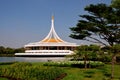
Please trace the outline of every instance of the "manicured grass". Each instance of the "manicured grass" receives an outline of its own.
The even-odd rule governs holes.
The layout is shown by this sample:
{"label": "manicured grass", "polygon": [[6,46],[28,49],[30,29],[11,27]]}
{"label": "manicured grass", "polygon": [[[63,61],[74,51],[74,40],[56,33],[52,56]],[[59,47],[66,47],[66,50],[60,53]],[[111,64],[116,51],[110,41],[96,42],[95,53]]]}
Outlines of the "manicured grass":
{"label": "manicured grass", "polygon": [[0,80],[7,80],[9,79],[5,78],[0,77]]}
{"label": "manicured grass", "polygon": [[[111,72],[111,65],[109,64],[104,64],[106,65],[95,68],[90,68],[86,69],[82,68],[79,68],[68,66],[69,67],[65,66],[60,67],[58,66],[52,66],[53,68],[54,67],[58,68],[57,67],[61,69],[66,73],[67,73],[67,77],[66,75],[62,80],[110,80]],[[36,72],[40,74],[41,73],[37,72],[38,71],[40,70],[38,69],[43,69],[44,71],[45,67],[51,68],[51,67],[51,66],[44,66],[44,64],[47,64],[43,62],[42,63],[40,62],[35,62],[37,63],[25,64],[24,62],[24,65],[20,63],[21,64],[16,65],[19,66],[25,66],[23,67],[23,69],[26,68],[25,70],[29,69],[29,70],[33,69],[34,73],[36,71]],[[115,72],[114,70],[115,74],[115,79],[113,80],[120,80],[120,65],[115,65]],[[2,63],[1,65],[0,63],[0,66],[7,66],[7,67],[11,65],[12,65],[15,67],[17,66],[13,64],[15,63],[13,63],[9,64],[11,63],[4,64],[6,63]],[[0,78],[0,80],[6,80],[8,79]],[[32,74],[33,76],[33,72],[31,74],[30,72],[30,76]],[[33,68],[31,67],[32,65],[33,67]],[[54,69],[53,69],[54,71],[56,70]],[[27,67],[25,67],[26,66],[27,64]],[[18,71],[20,71],[19,69]],[[38,66],[40,67],[37,67]],[[51,73],[50,74],[51,76]]]}
{"label": "manicured grass", "polygon": [[[62,80],[109,80],[111,76],[111,65],[109,64],[104,64],[100,62],[96,62],[94,64],[94,62],[92,63],[93,67],[91,68],[85,69],[82,67],[80,67],[84,65],[84,63],[85,62],[79,61],[81,62],[77,61],[79,62],[62,62],[64,63],[58,62],[53,62],[45,63],[45,65],[50,66],[57,66],[57,67],[59,66],[63,68],[64,68],[64,70],[67,74],[67,76]],[[120,73],[120,68],[119,70],[120,66],[120,65],[115,65],[115,72],[114,70],[115,74],[114,72],[115,78],[114,80],[120,80],[120,75],[119,77]],[[75,64],[75,66],[71,66],[74,64]],[[77,68],[76,66],[77,63]],[[82,62],[83,64],[81,64]]]}
{"label": "manicured grass", "polygon": [[[103,76],[101,72],[96,69],[90,69],[84,70],[86,69],[73,68],[75,69],[71,68],[67,69],[66,67],[66,71],[68,75],[62,80],[104,80],[102,79],[103,77]],[[98,76],[99,76],[99,77],[98,78]]]}
{"label": "manicured grass", "polygon": [[[67,76],[62,80],[110,80],[110,75],[111,77],[110,73],[111,75],[111,65],[107,65],[105,66],[100,68],[88,69],[73,68],[64,68],[66,73],[67,73]],[[115,79],[113,80],[120,80],[120,68],[119,70],[120,66],[120,65],[115,65]]]}

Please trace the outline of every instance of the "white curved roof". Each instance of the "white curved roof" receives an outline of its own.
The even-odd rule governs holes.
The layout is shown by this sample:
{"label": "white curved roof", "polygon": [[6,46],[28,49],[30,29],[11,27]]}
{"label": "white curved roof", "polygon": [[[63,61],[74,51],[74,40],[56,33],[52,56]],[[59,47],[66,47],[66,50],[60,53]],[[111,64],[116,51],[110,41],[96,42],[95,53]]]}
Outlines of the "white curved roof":
{"label": "white curved roof", "polygon": [[36,46],[77,46],[76,43],[68,43],[66,42],[62,43],[64,42],[58,43],[51,43],[47,42],[49,43],[45,42],[36,42],[34,43],[30,43],[26,45],[25,46],[25,47]]}
{"label": "white curved roof", "polygon": [[26,45],[25,46],[25,47],[36,46],[77,46],[76,43],[70,43],[63,40],[58,36],[54,28],[54,16],[52,16],[51,24],[51,28],[50,31],[46,37],[42,40],[40,42],[30,43]]}

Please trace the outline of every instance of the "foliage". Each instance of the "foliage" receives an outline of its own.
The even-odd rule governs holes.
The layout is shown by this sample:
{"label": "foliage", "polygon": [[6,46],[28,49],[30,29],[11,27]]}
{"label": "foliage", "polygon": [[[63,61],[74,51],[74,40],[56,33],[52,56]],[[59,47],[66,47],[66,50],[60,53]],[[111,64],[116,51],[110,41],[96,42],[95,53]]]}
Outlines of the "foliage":
{"label": "foliage", "polygon": [[8,48],[6,48],[2,46],[0,46],[0,56],[9,56],[11,54],[18,53],[22,52],[20,53],[24,52],[24,48],[17,48],[17,49],[6,47]]}
{"label": "foliage", "polygon": [[109,58],[111,58],[110,61],[112,66],[111,69],[111,78],[114,78],[114,66],[116,62],[116,56],[120,54],[120,44],[115,44],[111,46],[107,46],[103,48],[104,52],[105,50],[108,55],[109,53]]}
{"label": "foliage", "polygon": [[[105,51],[108,53],[112,53],[109,58],[107,55],[107,57],[109,60],[111,56],[111,61],[112,65],[111,70],[111,78],[114,78],[114,62],[115,64],[117,54],[119,54],[120,52],[120,45],[119,47],[120,43],[120,0],[112,0],[112,1],[111,5],[102,4],[104,3],[93,5],[95,4],[91,4],[88,6],[86,6],[84,10],[88,12],[88,14],[82,15],[79,16],[83,19],[79,20],[79,21],[75,27],[71,27],[70,30],[71,28],[72,34],[69,36],[75,39],[79,39],[86,40],[91,42],[98,43],[102,44],[106,46],[109,45],[108,50]],[[80,51],[76,51],[76,53],[80,53]],[[82,53],[84,54],[83,51]]]}
{"label": "foliage", "polygon": [[119,53],[120,55],[120,44],[118,44],[111,46],[110,49],[109,49],[112,54],[112,58],[111,62],[112,66],[111,71],[111,77],[113,80],[114,76],[114,66],[116,61],[116,57]]}
{"label": "foliage", "polygon": [[1,78],[0,76],[0,80],[9,80],[6,78]]}
{"label": "foliage", "polygon": [[23,62],[20,63],[18,62],[9,66],[4,67],[0,66],[0,76],[5,76],[6,77],[19,79],[26,80],[52,80],[59,76],[61,74],[65,72],[62,70],[62,69],[54,67],[49,67],[37,66],[33,65],[30,63],[25,63],[27,62],[21,63]]}
{"label": "foliage", "polygon": [[112,2],[111,6],[117,9],[120,9],[120,0],[112,0]]}
{"label": "foliage", "polygon": [[116,62],[120,64],[120,55],[119,55],[117,56],[116,57]]}
{"label": "foliage", "polygon": [[96,45],[89,45],[91,46],[85,45],[81,45],[83,46],[78,46],[74,52],[74,53],[71,57],[75,58],[73,59],[77,58],[75,59],[83,58],[85,67],[86,69],[87,67],[86,61],[87,61],[93,58],[95,59],[96,58],[98,53],[100,49],[100,47]]}
{"label": "foliage", "polygon": [[0,57],[14,57],[16,55],[12,54],[0,54]]}
{"label": "foliage", "polygon": [[115,44],[117,45],[113,45],[112,48],[111,46],[109,50],[111,51],[111,54],[112,52],[115,56],[116,55],[120,53],[120,44]]}
{"label": "foliage", "polygon": [[[73,67],[84,68],[84,61],[66,61],[64,62],[47,62],[43,65],[46,66],[50,66],[63,67]],[[97,61],[89,61],[91,62],[87,62],[87,67],[95,68],[98,67],[104,66],[104,63]]]}
{"label": "foliage", "polygon": [[79,16],[83,19],[79,20],[79,21],[75,27],[71,27],[70,30],[71,28],[72,34],[69,36],[75,39],[81,39],[96,43],[99,43],[105,45],[109,45],[107,44],[111,45],[115,44],[120,43],[120,17],[119,18],[120,14],[120,9],[116,9],[115,7],[110,7],[112,6],[104,4],[100,3],[102,4],[98,4],[94,5],[92,4],[90,5],[85,7],[85,11],[89,12],[87,13],[89,14],[81,15]]}
{"label": "foliage", "polygon": [[[31,79],[28,79],[30,80],[33,79],[31,80],[36,80],[36,78],[33,78],[33,74],[34,76],[34,77],[38,75],[39,71],[47,69],[46,72],[48,72],[51,68],[55,68],[54,69],[50,71],[51,75],[55,73],[51,73],[55,71],[54,70],[56,71],[56,67],[58,71],[59,68],[58,74],[61,69],[64,73],[68,73],[66,74],[68,75],[61,80],[110,80],[111,69],[111,65],[105,64],[104,65],[104,66],[99,67],[95,68],[91,68],[87,69],[88,70],[82,68],[68,67],[57,67],[53,66],[55,67],[47,66],[43,66],[44,63],[42,62],[43,63],[39,62],[35,62],[37,63],[27,63],[25,64],[24,62],[23,64],[28,65],[27,67],[27,68],[24,66],[22,67],[25,68],[23,72],[21,71],[22,68],[17,68],[17,67],[16,65],[16,70],[18,71],[15,71],[19,73],[17,74],[15,75],[19,75],[18,74],[22,76],[23,76],[23,74],[20,74],[22,72],[22,73],[26,72],[27,73],[28,71],[29,76],[30,74],[32,75]],[[23,63],[21,62],[20,63],[16,62],[18,63],[5,64],[5,63],[0,65],[0,72],[2,68],[2,70],[5,70],[5,68],[7,72],[8,69],[6,69],[12,66],[12,67],[13,68],[13,65],[17,64],[21,64]],[[115,65],[115,78],[113,79],[118,80],[120,79],[119,73],[120,75],[120,65]],[[29,70],[29,73],[28,70],[29,69],[31,69],[33,70]],[[25,74],[24,74],[25,77],[27,75]],[[48,64],[50,63],[52,62],[48,62]],[[32,68],[33,66],[34,68],[34,69]],[[37,79],[39,80],[40,80],[42,79]],[[12,70],[13,70],[15,69],[11,69]],[[1,75],[1,71],[0,73]],[[8,80],[10,80],[9,78]],[[25,80],[27,80],[26,78]],[[30,64],[30,67],[29,65]]]}

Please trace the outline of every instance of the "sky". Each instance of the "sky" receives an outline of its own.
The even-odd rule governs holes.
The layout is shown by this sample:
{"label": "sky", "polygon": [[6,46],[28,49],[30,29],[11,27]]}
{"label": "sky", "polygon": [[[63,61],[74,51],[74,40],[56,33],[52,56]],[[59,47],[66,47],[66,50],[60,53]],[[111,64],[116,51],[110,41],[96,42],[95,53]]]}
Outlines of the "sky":
{"label": "sky", "polygon": [[0,46],[15,48],[18,48],[22,47],[27,44],[32,42],[36,42],[40,41],[44,38],[46,37],[49,32],[51,25],[51,16],[54,15],[55,23],[55,29],[59,37],[65,41],[80,44],[90,44],[92,43],[81,40],[76,40],[69,37],[69,36],[71,33],[70,29],[68,28],[76,26],[77,23],[80,18],[79,15],[88,14],[84,10],[85,7],[91,4],[95,4],[102,3],[110,4],[111,2],[111,0],[0,0]]}

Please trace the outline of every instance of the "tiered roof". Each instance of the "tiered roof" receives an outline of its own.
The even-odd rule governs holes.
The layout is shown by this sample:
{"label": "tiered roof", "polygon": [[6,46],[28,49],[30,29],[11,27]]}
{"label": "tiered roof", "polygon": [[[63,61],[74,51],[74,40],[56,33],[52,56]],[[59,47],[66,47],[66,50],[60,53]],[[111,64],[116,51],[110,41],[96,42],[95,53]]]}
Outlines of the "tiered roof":
{"label": "tiered roof", "polygon": [[26,45],[25,46],[25,47],[30,46],[76,46],[76,44],[74,43],[70,43],[63,40],[58,36],[54,28],[54,16],[52,16],[51,24],[51,28],[50,31],[46,37],[42,40],[40,42],[30,43]]}
{"label": "tiered roof", "polygon": [[59,37],[55,31],[54,26],[54,16],[52,16],[51,25],[51,29],[47,36],[40,42],[49,42],[47,43],[52,42],[56,42],[54,43],[58,42],[56,43],[61,42],[65,42],[63,40],[59,38]]}

